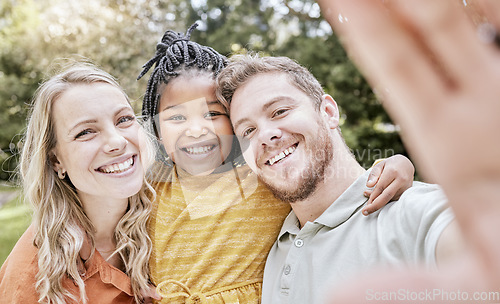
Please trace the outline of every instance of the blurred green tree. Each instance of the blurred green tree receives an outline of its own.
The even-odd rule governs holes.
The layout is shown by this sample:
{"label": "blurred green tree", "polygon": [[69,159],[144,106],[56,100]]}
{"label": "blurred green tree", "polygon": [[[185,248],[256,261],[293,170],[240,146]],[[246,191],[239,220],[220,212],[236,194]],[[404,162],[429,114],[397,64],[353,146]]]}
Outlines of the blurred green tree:
{"label": "blurred green tree", "polygon": [[0,0],[0,164],[0,179],[8,179],[15,167],[19,139],[25,124],[29,101],[40,81],[65,61],[59,58],[88,58],[118,78],[133,100],[137,101],[135,107],[139,110],[143,91],[146,86],[147,76],[137,82],[136,78],[145,62],[154,55],[156,45],[167,28],[185,33],[188,26],[195,22],[199,23],[198,30],[193,33],[194,40],[211,46],[222,54],[243,53],[250,50],[276,56],[289,56],[310,69],[324,87],[337,101],[341,109],[343,134],[357,159],[365,166],[370,166],[374,159],[398,153],[406,154],[398,133],[398,127],[394,126],[365,80],[347,57],[339,41],[321,15],[317,4],[310,0],[287,0],[283,1],[267,0],[190,0],[147,1],[141,0],[92,0],[84,1],[70,0]]}
{"label": "blurred green tree", "polygon": [[370,87],[358,70],[349,59],[341,44],[321,15],[319,7],[315,1],[307,0],[265,1],[250,1],[220,0],[206,1],[192,1],[186,10],[177,10],[181,13],[177,17],[184,21],[184,29],[195,21],[201,22],[200,30],[193,33],[194,40],[212,47],[223,54],[242,53],[250,50],[276,56],[287,56],[293,58],[308,68],[316,76],[327,92],[335,98],[341,110],[342,116],[342,131],[348,145],[359,162],[365,167],[370,167],[375,159],[388,157],[394,154],[407,154],[399,135],[398,128],[394,125]]}

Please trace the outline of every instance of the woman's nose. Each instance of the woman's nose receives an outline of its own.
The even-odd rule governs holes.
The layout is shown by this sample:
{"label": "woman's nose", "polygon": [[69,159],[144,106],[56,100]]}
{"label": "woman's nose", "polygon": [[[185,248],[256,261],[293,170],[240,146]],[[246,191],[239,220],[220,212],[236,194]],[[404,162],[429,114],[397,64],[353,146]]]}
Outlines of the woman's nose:
{"label": "woman's nose", "polygon": [[117,130],[113,129],[105,132],[106,136],[106,142],[104,147],[105,151],[105,152],[109,153],[123,150],[126,147],[127,143],[127,139]]}

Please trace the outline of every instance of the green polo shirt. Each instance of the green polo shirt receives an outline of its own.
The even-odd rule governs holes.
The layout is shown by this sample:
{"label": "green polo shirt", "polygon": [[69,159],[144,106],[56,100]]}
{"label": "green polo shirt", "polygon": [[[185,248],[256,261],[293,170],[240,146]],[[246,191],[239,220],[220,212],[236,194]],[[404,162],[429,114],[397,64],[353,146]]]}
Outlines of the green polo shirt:
{"label": "green polo shirt", "polygon": [[401,196],[398,201],[389,204],[380,210],[368,216],[362,215],[361,210],[367,199],[363,194],[369,171],[361,176],[314,222],[307,222],[301,230],[298,219],[292,210],[286,219],[276,242],[268,255],[264,275],[262,304],[296,303],[305,304],[325,303],[327,296],[338,282],[342,282],[359,272],[366,271],[369,267],[383,265],[397,265],[406,266],[423,262],[432,267],[436,267],[435,252],[438,239],[443,230],[453,219],[453,214],[447,204],[447,199],[439,186],[417,182]]}

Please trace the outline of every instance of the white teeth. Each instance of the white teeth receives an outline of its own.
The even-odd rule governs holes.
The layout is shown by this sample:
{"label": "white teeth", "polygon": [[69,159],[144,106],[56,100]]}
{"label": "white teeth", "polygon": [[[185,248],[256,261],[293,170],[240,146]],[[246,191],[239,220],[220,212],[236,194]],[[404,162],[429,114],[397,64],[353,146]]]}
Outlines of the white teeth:
{"label": "white teeth", "polygon": [[272,165],[278,161],[284,158],[295,151],[296,147],[297,146],[291,146],[283,151],[277,155],[273,157],[268,161],[270,165]]}
{"label": "white teeth", "polygon": [[212,146],[204,146],[202,147],[197,147],[191,148],[193,147],[184,148],[184,150],[188,152],[190,154],[199,154],[206,153],[212,149],[214,147]]}
{"label": "white teeth", "polygon": [[119,173],[128,169],[133,165],[133,159],[132,157],[127,160],[119,164],[115,164],[105,167],[98,169],[102,172],[109,173]]}

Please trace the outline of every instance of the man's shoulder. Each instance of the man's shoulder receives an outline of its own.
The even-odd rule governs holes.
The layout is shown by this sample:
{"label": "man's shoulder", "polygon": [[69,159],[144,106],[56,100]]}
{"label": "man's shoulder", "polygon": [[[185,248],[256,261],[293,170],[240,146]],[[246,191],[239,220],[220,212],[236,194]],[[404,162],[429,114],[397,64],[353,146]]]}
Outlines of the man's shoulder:
{"label": "man's shoulder", "polygon": [[414,202],[418,201],[423,203],[428,202],[433,202],[447,203],[447,198],[442,188],[438,184],[434,184],[416,181],[415,181],[412,186],[404,192],[398,200],[398,202]]}
{"label": "man's shoulder", "polygon": [[442,191],[442,189],[440,185],[432,183],[428,183],[419,181],[414,181],[412,187],[411,187],[407,190],[419,191],[423,192],[436,191]]}
{"label": "man's shoulder", "polygon": [[426,217],[434,218],[445,211],[447,209],[449,209],[448,200],[440,185],[415,181],[413,185],[403,193],[399,199],[389,204],[380,210],[380,214],[379,216],[388,218],[392,220],[402,220],[404,221],[410,219],[420,220]]}

